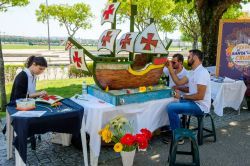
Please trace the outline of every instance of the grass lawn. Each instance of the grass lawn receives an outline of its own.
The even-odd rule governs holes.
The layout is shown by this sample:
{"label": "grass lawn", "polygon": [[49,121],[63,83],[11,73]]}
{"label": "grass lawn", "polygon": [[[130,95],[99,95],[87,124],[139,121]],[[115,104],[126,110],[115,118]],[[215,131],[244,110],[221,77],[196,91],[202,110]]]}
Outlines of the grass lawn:
{"label": "grass lawn", "polygon": [[[73,96],[75,94],[81,94],[81,91],[83,78],[77,78],[79,79],[74,79],[56,80],[46,80],[37,82],[37,91],[44,90],[46,90],[49,94],[54,95],[58,95],[63,97],[66,98]],[[7,101],[9,101],[12,85],[12,83],[10,83],[6,85]],[[93,84],[94,82],[92,77],[87,77],[83,79],[86,79],[87,84]],[[4,117],[5,116],[5,112],[0,112],[0,117]]]}

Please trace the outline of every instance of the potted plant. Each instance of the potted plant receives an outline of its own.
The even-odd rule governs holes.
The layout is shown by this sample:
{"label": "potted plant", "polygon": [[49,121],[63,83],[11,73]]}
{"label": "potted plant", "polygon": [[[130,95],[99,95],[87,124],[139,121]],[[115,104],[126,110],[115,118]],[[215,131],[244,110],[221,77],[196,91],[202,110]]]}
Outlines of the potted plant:
{"label": "potted plant", "polygon": [[113,148],[115,152],[120,152],[122,157],[122,161],[124,166],[132,166],[136,149],[141,150],[146,150],[148,146],[148,142],[152,136],[152,132],[145,128],[140,129],[140,133],[134,134],[133,128],[131,124],[125,117],[121,116],[118,116],[113,119],[107,124],[106,124],[104,128],[99,131],[99,135],[101,135],[103,141],[109,144],[112,140],[115,144]]}

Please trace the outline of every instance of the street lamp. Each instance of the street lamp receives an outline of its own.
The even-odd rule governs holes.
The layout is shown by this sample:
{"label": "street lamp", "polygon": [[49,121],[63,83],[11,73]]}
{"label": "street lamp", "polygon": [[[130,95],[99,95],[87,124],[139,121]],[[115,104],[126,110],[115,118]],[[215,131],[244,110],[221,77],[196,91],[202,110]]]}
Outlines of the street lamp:
{"label": "street lamp", "polygon": [[[48,35],[48,48],[50,51],[50,36],[49,23],[49,15],[47,15],[47,21]],[[48,0],[46,0],[46,5],[48,8]]]}

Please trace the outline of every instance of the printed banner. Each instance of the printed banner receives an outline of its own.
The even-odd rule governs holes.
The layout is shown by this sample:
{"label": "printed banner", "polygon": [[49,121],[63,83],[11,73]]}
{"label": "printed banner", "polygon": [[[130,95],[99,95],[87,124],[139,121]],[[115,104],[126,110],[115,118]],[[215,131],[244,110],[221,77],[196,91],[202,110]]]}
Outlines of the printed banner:
{"label": "printed banner", "polygon": [[220,21],[220,25],[218,41],[217,55],[216,66],[216,75],[219,76],[224,76],[229,77],[235,79],[250,77],[250,20],[248,19],[249,20],[243,19],[245,20],[222,20]]}

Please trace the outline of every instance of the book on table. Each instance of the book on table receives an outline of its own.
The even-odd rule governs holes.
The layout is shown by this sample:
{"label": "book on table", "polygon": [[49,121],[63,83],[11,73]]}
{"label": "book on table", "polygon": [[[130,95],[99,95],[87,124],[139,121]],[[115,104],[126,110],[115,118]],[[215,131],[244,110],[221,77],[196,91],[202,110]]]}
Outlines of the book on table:
{"label": "book on table", "polygon": [[47,96],[36,98],[36,102],[41,102],[49,104],[53,104],[65,98],[62,97],[57,95],[47,95]]}

